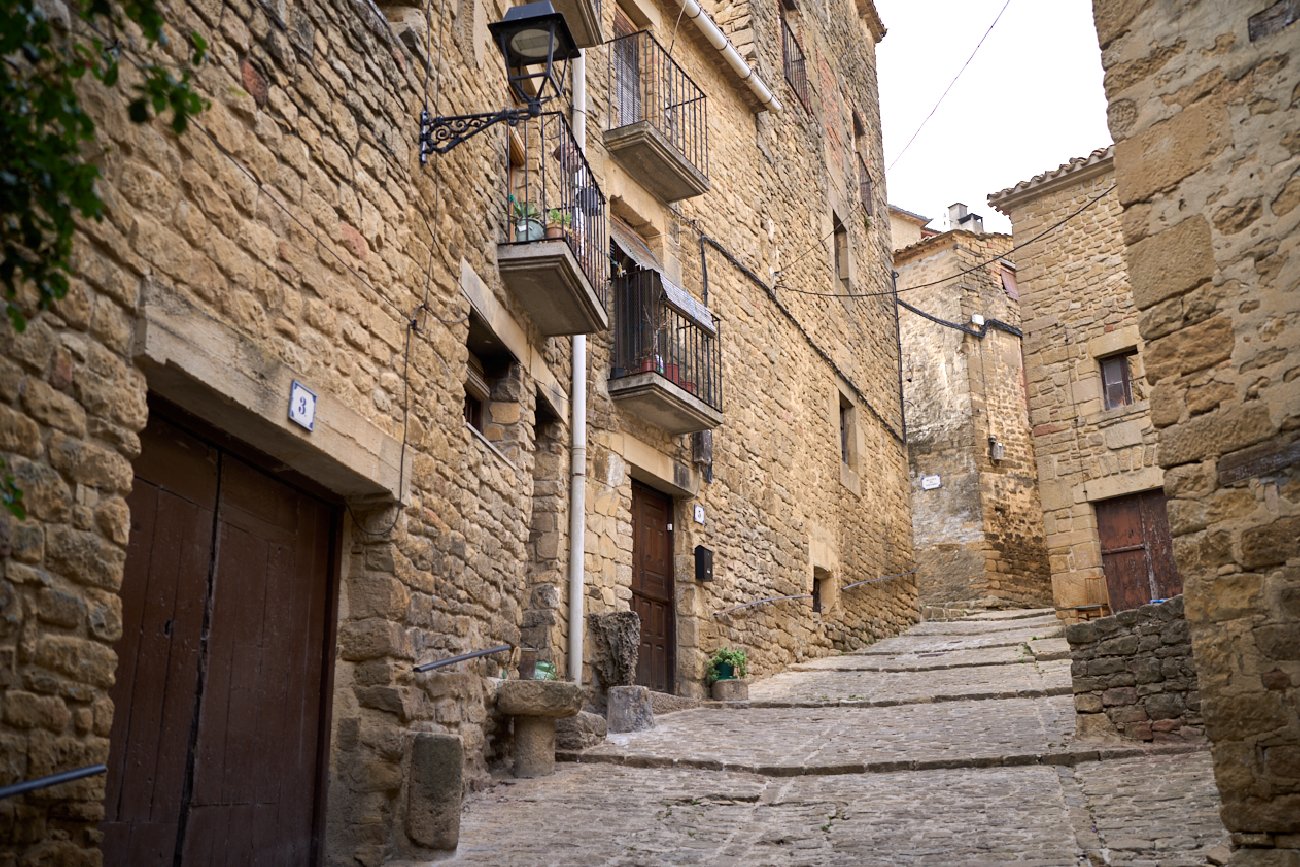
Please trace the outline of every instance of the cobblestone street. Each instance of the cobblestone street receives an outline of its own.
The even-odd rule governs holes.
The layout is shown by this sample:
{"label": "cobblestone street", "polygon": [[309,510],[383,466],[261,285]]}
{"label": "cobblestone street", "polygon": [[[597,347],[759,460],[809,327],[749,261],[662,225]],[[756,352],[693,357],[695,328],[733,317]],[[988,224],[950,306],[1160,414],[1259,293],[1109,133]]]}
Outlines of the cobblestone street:
{"label": "cobblestone street", "polygon": [[1075,742],[1068,652],[1052,613],[1014,611],[949,622],[928,622],[857,653],[800,663],[784,674],[751,685],[749,702],[711,705],[659,716],[651,731],[621,735],[580,754],[563,754],[555,776],[533,780],[503,779],[465,804],[457,863],[480,865],[832,865],[1143,865],[1177,867],[1206,864],[1206,852],[1228,842],[1219,820],[1208,749],[1189,746],[1098,745]]}

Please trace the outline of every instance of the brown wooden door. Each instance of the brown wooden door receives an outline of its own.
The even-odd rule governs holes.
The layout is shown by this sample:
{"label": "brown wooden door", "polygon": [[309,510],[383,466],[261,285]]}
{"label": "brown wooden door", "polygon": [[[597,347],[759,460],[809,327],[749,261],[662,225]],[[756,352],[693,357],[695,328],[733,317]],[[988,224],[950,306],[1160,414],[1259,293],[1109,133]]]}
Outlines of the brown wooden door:
{"label": "brown wooden door", "polygon": [[1182,592],[1182,583],[1172,556],[1172,546],[1166,510],[1166,497],[1161,489],[1101,501],[1096,507],[1103,565],[1110,607],[1113,612],[1136,608],[1154,599],[1164,599]]}
{"label": "brown wooden door", "polygon": [[632,608],[640,617],[641,638],[637,664],[636,683],[658,691],[673,693],[675,677],[675,641],[672,530],[671,532],[672,500],[663,494],[634,483],[632,501],[633,531],[633,555]]}
{"label": "brown wooden door", "polygon": [[132,529],[123,588],[124,637],[119,646],[119,673],[111,694],[115,704],[103,845],[107,865],[300,865],[313,861],[319,786],[327,629],[330,604],[331,507],[155,416],[144,435],[131,499]]}

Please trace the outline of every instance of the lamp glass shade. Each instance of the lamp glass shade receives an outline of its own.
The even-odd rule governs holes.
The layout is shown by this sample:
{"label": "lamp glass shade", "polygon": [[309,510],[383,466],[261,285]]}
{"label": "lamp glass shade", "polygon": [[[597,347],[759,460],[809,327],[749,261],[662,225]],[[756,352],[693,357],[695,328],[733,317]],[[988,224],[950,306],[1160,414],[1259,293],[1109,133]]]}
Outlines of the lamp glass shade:
{"label": "lamp glass shade", "polygon": [[517,57],[525,63],[540,62],[544,61],[548,56],[552,42],[553,34],[550,27],[532,27],[515,33],[508,37],[508,46],[509,52]]}

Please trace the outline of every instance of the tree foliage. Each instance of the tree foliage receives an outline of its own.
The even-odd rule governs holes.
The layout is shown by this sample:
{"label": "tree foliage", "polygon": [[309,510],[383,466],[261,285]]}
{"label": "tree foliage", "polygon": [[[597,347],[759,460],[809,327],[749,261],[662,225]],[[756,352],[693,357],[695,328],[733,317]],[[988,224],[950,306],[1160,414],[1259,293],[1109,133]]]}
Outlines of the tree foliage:
{"label": "tree foliage", "polygon": [[[103,0],[0,0],[0,215],[0,280],[3,284],[7,316],[15,329],[22,332],[27,322],[15,296],[26,284],[36,288],[40,310],[67,293],[75,215],[102,221],[104,206],[95,189],[99,168],[82,160],[81,147],[93,139],[96,125],[81,105],[74,84],[88,74],[108,88],[117,88],[122,59],[139,69],[139,81],[131,86],[127,114],[137,124],[171,110],[171,127],[179,135],[207,104],[192,88],[192,70],[204,61],[207,45],[195,32],[189,36],[188,63],[176,67],[152,59],[154,47],[167,44],[162,17],[155,0],[128,0],[118,9]],[[124,34],[138,29],[146,47],[138,52]],[[65,10],[69,14],[57,26],[50,16]]]}

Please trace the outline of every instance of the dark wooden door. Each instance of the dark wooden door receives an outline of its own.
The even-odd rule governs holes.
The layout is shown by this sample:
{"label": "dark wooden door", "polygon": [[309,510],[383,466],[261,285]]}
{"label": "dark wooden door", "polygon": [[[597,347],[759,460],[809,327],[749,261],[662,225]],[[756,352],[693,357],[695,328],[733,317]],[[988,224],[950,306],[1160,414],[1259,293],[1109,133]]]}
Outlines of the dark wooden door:
{"label": "dark wooden door", "polygon": [[673,693],[675,676],[675,644],[673,554],[671,523],[672,500],[661,493],[633,483],[632,508],[634,536],[633,554],[632,608],[640,617],[640,645],[638,657],[636,683],[663,692]]}
{"label": "dark wooden door", "polygon": [[1162,490],[1153,490],[1100,502],[1096,506],[1103,567],[1111,611],[1115,612],[1136,608],[1154,599],[1164,599],[1182,592],[1182,583],[1173,559],[1165,496]]}
{"label": "dark wooden door", "polygon": [[155,416],[146,431],[131,498],[132,529],[123,588],[124,639],[119,643],[119,675],[111,693],[115,704],[103,845],[107,865],[299,865],[313,860],[317,818],[330,594],[331,507]]}

